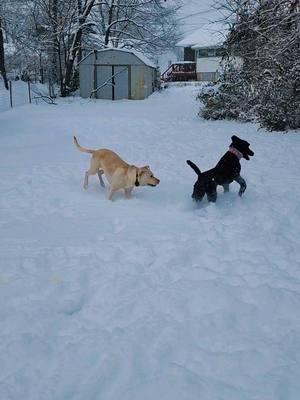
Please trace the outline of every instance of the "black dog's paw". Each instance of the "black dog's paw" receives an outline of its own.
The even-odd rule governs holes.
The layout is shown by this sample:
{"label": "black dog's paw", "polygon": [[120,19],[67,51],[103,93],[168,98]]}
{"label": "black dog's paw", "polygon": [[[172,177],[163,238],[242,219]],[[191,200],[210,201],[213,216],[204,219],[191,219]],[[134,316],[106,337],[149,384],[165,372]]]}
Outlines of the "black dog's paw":
{"label": "black dog's paw", "polygon": [[239,196],[241,197],[243,193],[244,193],[247,187],[246,181],[239,175],[240,176],[238,176],[234,179],[240,186],[239,192]]}
{"label": "black dog's paw", "polygon": [[239,195],[241,197],[245,191],[247,187],[246,183],[240,186]]}

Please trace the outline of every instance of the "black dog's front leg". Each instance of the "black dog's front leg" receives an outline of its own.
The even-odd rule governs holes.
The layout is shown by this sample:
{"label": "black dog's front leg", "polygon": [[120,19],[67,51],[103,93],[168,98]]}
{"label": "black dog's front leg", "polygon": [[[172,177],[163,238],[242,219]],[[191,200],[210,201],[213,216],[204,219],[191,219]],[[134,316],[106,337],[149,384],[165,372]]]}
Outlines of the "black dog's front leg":
{"label": "black dog's front leg", "polygon": [[240,176],[237,176],[234,180],[240,185],[239,196],[243,196],[242,195],[245,191],[247,187],[246,181],[239,175]]}
{"label": "black dog's front leg", "polygon": [[229,191],[229,184],[225,184],[221,185],[223,186],[224,193],[228,193]]}

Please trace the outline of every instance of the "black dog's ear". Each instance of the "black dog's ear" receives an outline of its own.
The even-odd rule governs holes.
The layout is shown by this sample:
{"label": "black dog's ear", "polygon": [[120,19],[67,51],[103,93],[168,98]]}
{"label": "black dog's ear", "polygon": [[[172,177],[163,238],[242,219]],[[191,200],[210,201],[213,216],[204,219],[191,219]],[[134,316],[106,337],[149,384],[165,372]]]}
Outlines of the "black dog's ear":
{"label": "black dog's ear", "polygon": [[241,140],[235,135],[234,134],[231,138],[231,139],[233,143],[239,140]]}

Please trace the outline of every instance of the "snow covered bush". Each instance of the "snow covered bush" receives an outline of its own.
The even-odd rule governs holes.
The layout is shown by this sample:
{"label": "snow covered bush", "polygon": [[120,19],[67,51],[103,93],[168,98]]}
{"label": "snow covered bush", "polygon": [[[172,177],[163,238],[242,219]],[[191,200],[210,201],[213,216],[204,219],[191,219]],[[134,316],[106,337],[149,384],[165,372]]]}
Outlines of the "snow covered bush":
{"label": "snow covered bush", "polygon": [[253,100],[253,93],[252,96],[249,84],[244,77],[242,72],[235,69],[230,69],[220,80],[219,84],[212,86],[209,84],[203,87],[197,97],[204,105],[200,110],[199,115],[207,119],[217,120],[222,119],[226,119],[230,120],[235,119],[242,121],[250,121],[254,119],[252,108],[248,108],[250,103],[255,104]]}
{"label": "snow covered bush", "polygon": [[[300,128],[300,57],[300,9],[298,0],[266,0],[262,2],[257,0],[220,0],[224,8],[234,16],[225,44],[227,59],[224,68],[224,75],[215,91],[202,91],[197,98],[205,104],[199,114],[207,119],[218,119],[257,120],[261,126],[271,130],[281,131]],[[234,68],[233,58],[229,59],[228,55],[234,55],[242,59],[240,69]]]}
{"label": "snow covered bush", "polygon": [[296,65],[283,76],[277,77],[264,85],[264,89],[261,93],[261,105],[258,109],[258,114],[261,125],[265,127],[269,130],[276,130],[274,131],[290,129],[296,129],[300,127],[300,88],[299,84],[300,80],[300,67],[298,64],[298,72]]}

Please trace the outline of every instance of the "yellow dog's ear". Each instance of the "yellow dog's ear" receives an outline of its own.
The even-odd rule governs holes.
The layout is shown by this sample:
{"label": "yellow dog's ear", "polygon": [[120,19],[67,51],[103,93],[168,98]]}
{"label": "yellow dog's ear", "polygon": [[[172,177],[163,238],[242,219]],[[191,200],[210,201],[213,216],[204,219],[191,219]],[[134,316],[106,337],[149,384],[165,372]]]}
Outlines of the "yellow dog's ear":
{"label": "yellow dog's ear", "polygon": [[139,168],[139,169],[138,175],[140,176],[144,173],[148,173],[146,172],[150,171],[150,167],[148,166],[143,166]]}

